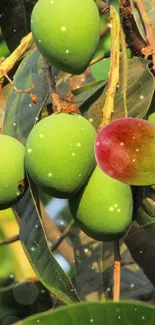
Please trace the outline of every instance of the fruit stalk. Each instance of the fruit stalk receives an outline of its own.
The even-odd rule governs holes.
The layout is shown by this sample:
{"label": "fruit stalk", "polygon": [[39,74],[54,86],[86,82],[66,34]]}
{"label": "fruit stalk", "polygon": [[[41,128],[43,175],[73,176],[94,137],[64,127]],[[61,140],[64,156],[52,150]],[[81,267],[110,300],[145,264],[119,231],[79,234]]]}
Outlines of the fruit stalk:
{"label": "fruit stalk", "polygon": [[120,283],[121,267],[121,258],[120,251],[119,240],[115,240],[117,241],[114,241],[114,279],[113,296],[113,301],[115,302],[119,301],[120,295]]}
{"label": "fruit stalk", "polygon": [[120,47],[119,43],[120,33],[120,21],[119,14],[113,6],[111,4],[110,9],[111,29],[111,43],[112,41],[111,49],[110,62],[109,79],[106,93],[104,105],[102,109],[103,117],[103,119],[100,125],[99,129],[100,129],[106,125],[111,121],[111,115],[114,109],[114,103],[115,95],[119,78],[119,51]]}

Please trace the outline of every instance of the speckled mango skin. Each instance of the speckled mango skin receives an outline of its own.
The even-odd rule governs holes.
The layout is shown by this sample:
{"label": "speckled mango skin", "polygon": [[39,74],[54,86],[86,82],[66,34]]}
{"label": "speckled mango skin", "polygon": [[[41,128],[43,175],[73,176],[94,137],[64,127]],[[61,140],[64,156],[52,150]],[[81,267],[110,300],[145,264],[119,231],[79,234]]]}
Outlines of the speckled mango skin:
{"label": "speckled mango skin", "polygon": [[67,198],[80,189],[87,180],[95,165],[95,160],[93,148],[96,135],[96,131],[88,120],[81,116],[76,114],[70,114],[63,113],[59,114],[54,114],[41,120],[32,130],[27,140],[26,146],[25,165],[33,181],[47,193],[59,198]]}
{"label": "speckled mango skin", "polygon": [[24,174],[24,161],[25,149],[23,145],[19,141],[12,137],[2,134],[0,136],[0,154],[1,152],[0,161],[0,210],[2,210],[10,207],[18,201],[23,193],[25,189]]}
{"label": "speckled mango skin", "polygon": [[121,237],[125,232],[130,224],[132,220],[133,201],[130,186],[119,182],[115,180],[103,173],[101,169],[97,166],[91,176],[86,186],[73,198],[69,200],[69,204],[72,215],[76,222],[79,226],[81,230],[91,237],[97,240],[102,241],[112,241],[116,239]]}
{"label": "speckled mango skin", "polygon": [[98,10],[93,0],[52,0],[39,0],[36,4],[33,10],[31,18],[31,28],[34,40],[41,54],[47,58],[49,62],[59,69],[72,74],[80,74],[84,72],[92,58],[97,46],[99,40],[100,24],[100,18]]}

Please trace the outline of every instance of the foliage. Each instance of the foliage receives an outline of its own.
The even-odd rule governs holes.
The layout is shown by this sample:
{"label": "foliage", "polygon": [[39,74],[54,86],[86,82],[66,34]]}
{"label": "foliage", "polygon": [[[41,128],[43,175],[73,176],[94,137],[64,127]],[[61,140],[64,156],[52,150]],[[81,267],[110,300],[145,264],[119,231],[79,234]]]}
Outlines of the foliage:
{"label": "foliage", "polygon": [[[67,200],[58,200],[45,193],[34,184],[27,173],[27,188],[24,195],[12,209],[0,211],[0,324],[5,325],[12,324],[19,321],[18,325],[49,324],[69,324],[73,325],[82,324],[114,324],[129,325],[154,324],[155,268],[153,262],[155,251],[155,194],[154,186],[131,186],[133,202],[133,220],[126,234],[119,240],[120,256],[116,254],[114,242],[100,242],[89,237],[81,231],[73,221]],[[128,117],[146,119],[155,111],[155,24],[154,19],[155,5],[153,0],[94,1],[98,8],[101,20],[100,31],[100,39],[92,60],[86,70],[80,75],[71,75],[50,66],[38,50],[32,37],[30,25],[32,10],[37,0],[1,0],[0,13],[0,131],[17,139],[25,145],[27,138],[36,123],[55,112],[77,113],[82,115],[89,120],[98,132],[101,127],[117,119]],[[111,300],[116,297],[116,278],[113,274],[115,267],[116,257],[121,259],[120,302],[115,303]],[[64,271],[64,265],[59,263],[58,254],[62,255],[69,264],[68,271]],[[151,149],[151,143],[146,143]]]}

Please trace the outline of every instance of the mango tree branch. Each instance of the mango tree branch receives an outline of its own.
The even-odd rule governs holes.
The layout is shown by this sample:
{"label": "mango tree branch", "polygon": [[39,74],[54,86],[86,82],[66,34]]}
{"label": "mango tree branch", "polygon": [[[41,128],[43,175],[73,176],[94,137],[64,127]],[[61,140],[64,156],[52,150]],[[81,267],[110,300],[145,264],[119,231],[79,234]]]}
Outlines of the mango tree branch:
{"label": "mango tree branch", "polygon": [[120,31],[121,39],[121,45],[122,51],[121,64],[122,72],[123,70],[121,81],[120,79],[121,90],[122,88],[122,93],[124,108],[124,117],[128,117],[127,102],[127,85],[128,67],[128,61],[126,49],[126,45],[124,33],[123,29],[121,27],[121,33]]}
{"label": "mango tree branch", "polygon": [[0,65],[0,80],[12,69],[15,64],[23,55],[31,46],[33,42],[32,33],[30,33],[22,39],[20,45],[14,50],[12,54],[3,61]]}
{"label": "mango tree branch", "polygon": [[120,45],[119,41],[120,37],[120,20],[119,15],[115,8],[111,5],[110,7],[110,11],[111,31],[111,46],[110,65],[109,78],[108,83],[107,90],[106,92],[104,105],[102,109],[103,117],[102,123],[101,124],[99,128],[100,129],[106,125],[111,121],[111,117],[112,113],[114,110],[114,100],[118,82],[119,80],[119,53]]}
{"label": "mango tree branch", "polygon": [[153,69],[155,72],[155,37],[153,32],[153,28],[151,20],[150,20],[142,0],[134,0],[134,1],[136,4],[141,16],[145,27],[146,33],[146,37],[150,46],[150,53],[148,53],[148,55],[150,54],[152,55],[153,65]]}

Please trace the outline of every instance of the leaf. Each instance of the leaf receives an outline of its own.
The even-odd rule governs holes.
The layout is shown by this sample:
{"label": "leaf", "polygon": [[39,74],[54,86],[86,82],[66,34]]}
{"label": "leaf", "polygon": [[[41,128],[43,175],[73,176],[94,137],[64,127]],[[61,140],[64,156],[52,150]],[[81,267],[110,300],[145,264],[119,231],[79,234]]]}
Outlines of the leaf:
{"label": "leaf", "polygon": [[7,44],[10,51],[12,52],[19,44],[22,38],[27,35],[30,31],[30,19],[32,10],[37,0],[1,0],[0,9],[0,24],[3,34],[5,40]]}
{"label": "leaf", "polygon": [[154,325],[154,321],[155,307],[150,305],[145,305],[144,303],[140,303],[127,301],[125,302],[114,303],[112,302],[86,302],[65,307],[62,307],[53,312],[49,312],[31,317],[21,322],[17,323],[17,325],[36,325],[38,320],[40,325],[64,325],[68,324],[73,325],[77,325],[81,324],[88,325],[92,324],[101,325],[142,325]]}
{"label": "leaf", "polygon": [[31,182],[32,192],[31,194],[29,187],[25,194],[20,201],[16,204],[15,209],[15,213],[19,216],[21,220],[20,229],[20,240],[23,246],[25,252],[35,272],[40,280],[44,285],[47,289],[57,296],[57,298],[63,301],[67,304],[79,301],[78,297],[73,286],[72,285],[70,280],[56,260],[53,254],[51,253],[43,227],[40,214],[37,207],[39,206],[38,202],[38,197],[34,200],[33,196],[36,190],[33,184]]}
{"label": "leaf", "polygon": [[106,80],[108,79],[108,75],[110,67],[110,58],[106,58],[98,62],[91,66],[91,72],[93,76],[96,80]]}
{"label": "leaf", "polygon": [[102,246],[101,242],[96,241],[89,237],[81,231],[80,232],[76,239],[74,243],[75,266],[75,278],[77,291],[79,295],[82,300],[93,301],[104,299],[101,268],[101,246]]}
{"label": "leaf", "polygon": [[155,252],[155,224],[150,225],[144,228],[142,228],[134,221],[131,225],[125,237],[125,242],[132,256],[135,261],[140,267],[151,282],[155,287],[155,265],[151,262],[154,258]]}
{"label": "leaf", "polygon": [[38,102],[36,104],[32,103],[29,95],[24,93],[16,93],[14,89],[12,89],[9,95],[6,107],[3,133],[11,135],[15,137],[24,143],[29,133],[36,122],[38,115],[42,108],[48,96],[49,90],[48,85],[43,69],[42,70],[43,64],[42,57],[37,50],[33,50],[29,52],[21,63],[15,75],[14,80],[15,85],[18,89],[27,90],[34,82],[35,88],[32,94],[36,94],[38,98]]}
{"label": "leaf", "polygon": [[155,224],[155,190],[154,186],[147,186],[143,187],[141,186],[139,187],[135,187],[134,192],[134,214],[133,212],[134,217],[139,224],[140,226],[145,227],[152,224]]}
{"label": "leaf", "polygon": [[[149,70],[147,66],[149,62],[141,58],[135,57],[132,59],[128,60],[128,70],[126,102],[127,105],[128,117],[143,118],[146,114],[150,106],[152,99],[155,85],[153,76]],[[99,98],[93,103],[89,110],[88,117],[92,119],[92,123],[97,129],[102,121],[102,108],[104,104],[105,97],[106,91],[106,87],[103,92]],[[112,116],[112,121],[121,118],[125,117],[124,107],[122,94],[122,90],[121,85],[117,91],[114,104],[114,112]],[[122,80],[123,69],[121,69],[120,74],[120,80]],[[136,79],[135,76],[135,70],[136,72]]]}

